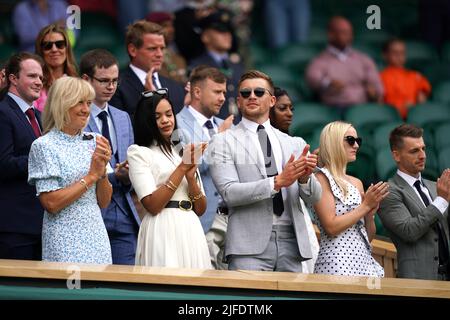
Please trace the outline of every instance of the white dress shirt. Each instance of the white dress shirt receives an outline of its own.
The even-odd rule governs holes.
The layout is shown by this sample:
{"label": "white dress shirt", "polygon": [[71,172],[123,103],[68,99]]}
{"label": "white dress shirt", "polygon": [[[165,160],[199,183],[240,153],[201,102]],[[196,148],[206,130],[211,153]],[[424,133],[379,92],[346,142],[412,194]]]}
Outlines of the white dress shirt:
{"label": "white dress shirt", "polygon": [[[130,67],[139,79],[144,86],[145,87],[146,78],[147,76],[147,72],[131,64],[130,63]],[[154,72],[153,75],[155,79],[156,90],[162,87],[161,83],[159,79],[159,76],[157,72]]]}
{"label": "white dress shirt", "polygon": [[203,134],[207,137],[209,137],[208,141],[212,138],[209,134],[209,132],[205,125],[206,121],[210,120],[213,126],[214,131],[217,133],[218,131],[218,127],[214,120],[214,117],[208,118],[191,106],[189,104],[188,109],[189,111],[193,116],[196,120],[199,125],[202,129],[203,130]]}

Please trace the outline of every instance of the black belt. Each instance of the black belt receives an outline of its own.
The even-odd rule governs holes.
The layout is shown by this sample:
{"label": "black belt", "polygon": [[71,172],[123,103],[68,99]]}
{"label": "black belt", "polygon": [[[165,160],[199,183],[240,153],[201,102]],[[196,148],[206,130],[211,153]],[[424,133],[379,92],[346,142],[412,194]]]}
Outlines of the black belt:
{"label": "black belt", "polygon": [[218,207],[217,209],[217,213],[221,215],[228,215],[228,207]]}
{"label": "black belt", "polygon": [[178,208],[187,211],[192,210],[193,206],[192,202],[189,200],[183,200],[179,201],[169,201],[165,207],[166,208]]}

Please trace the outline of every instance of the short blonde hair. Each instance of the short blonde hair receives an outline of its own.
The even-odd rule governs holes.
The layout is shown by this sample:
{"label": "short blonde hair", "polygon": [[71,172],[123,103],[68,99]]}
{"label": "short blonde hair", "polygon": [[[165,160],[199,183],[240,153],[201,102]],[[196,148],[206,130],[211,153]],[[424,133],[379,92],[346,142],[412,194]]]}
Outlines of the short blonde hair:
{"label": "short blonde hair", "polygon": [[349,123],[341,121],[335,121],[326,125],[323,129],[320,136],[319,157],[319,161],[323,167],[328,169],[338,185],[343,192],[345,198],[347,192],[347,184],[344,179],[344,177],[348,160],[344,146],[344,139],[346,131],[353,126]]}
{"label": "short blonde hair", "polygon": [[43,120],[44,134],[54,128],[61,130],[71,121],[68,110],[77,105],[81,101],[91,101],[95,96],[95,92],[92,86],[86,81],[79,78],[66,76],[58,79],[54,82],[50,88],[44,109],[43,116]]}

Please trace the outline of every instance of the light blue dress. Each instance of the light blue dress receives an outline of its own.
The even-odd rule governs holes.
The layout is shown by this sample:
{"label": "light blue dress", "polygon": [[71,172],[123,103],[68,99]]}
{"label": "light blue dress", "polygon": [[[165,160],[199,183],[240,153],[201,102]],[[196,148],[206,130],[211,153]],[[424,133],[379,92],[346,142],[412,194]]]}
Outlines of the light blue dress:
{"label": "light blue dress", "polygon": [[[56,214],[44,212],[42,236],[42,257],[44,261],[104,264],[112,264],[110,244],[107,233],[97,201],[95,184],[77,200]],[[95,133],[89,133],[95,138],[88,140],[83,140],[81,135],[71,136],[53,128],[51,131],[34,141],[31,147],[29,158],[29,183],[36,186],[38,195],[43,192],[53,191],[64,188],[78,181],[88,173],[93,152],[96,144]]]}

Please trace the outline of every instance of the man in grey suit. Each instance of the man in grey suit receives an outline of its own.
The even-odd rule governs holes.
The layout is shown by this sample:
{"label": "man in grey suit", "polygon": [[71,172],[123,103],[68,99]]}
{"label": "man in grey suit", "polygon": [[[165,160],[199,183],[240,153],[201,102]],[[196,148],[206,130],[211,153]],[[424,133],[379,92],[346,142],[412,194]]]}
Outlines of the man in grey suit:
{"label": "man in grey suit", "polygon": [[[177,122],[181,141],[183,145],[193,143],[208,142],[216,133],[224,131],[231,127],[233,120],[233,115],[229,116],[225,121],[217,117],[225,101],[226,85],[226,76],[216,68],[202,65],[193,69],[190,76],[190,88],[191,102],[189,106],[185,106],[177,115]],[[223,269],[220,257],[217,257],[220,250],[218,244],[224,241],[226,230],[226,216],[222,214],[216,215],[219,203],[221,199],[213,183],[208,164],[203,160],[199,168],[208,203],[206,212],[200,218],[204,231],[207,235],[209,249],[213,266],[217,269]],[[210,231],[214,221],[215,227]],[[226,206],[221,204],[222,208]]]}
{"label": "man in grey suit", "polygon": [[448,206],[450,198],[450,169],[445,170],[436,183],[422,178],[421,173],[425,167],[426,155],[422,129],[409,124],[402,124],[394,129],[390,135],[390,145],[393,157],[397,165],[397,173],[389,180],[390,192],[380,205],[379,215],[384,226],[388,231],[396,247],[398,265],[397,276],[401,278],[408,278],[438,280],[449,280],[448,264],[449,254]]}
{"label": "man in grey suit", "polygon": [[117,60],[111,53],[103,49],[96,49],[87,52],[82,57],[80,63],[80,71],[82,78],[90,82],[95,91],[95,97],[91,107],[90,119],[85,131],[100,133],[109,140],[113,153],[110,162],[107,167],[108,178],[113,186],[113,194],[110,204],[107,209],[102,209],[102,214],[111,244],[113,263],[118,264],[134,265],[137,237],[140,223],[140,219],[137,212],[130,194],[131,184],[128,174],[128,165],[126,161],[128,147],[135,142],[129,114],[112,106],[108,103],[115,92],[118,85],[118,77],[119,73]]}
{"label": "man in grey suit", "polygon": [[291,137],[272,127],[269,120],[269,112],[275,103],[273,82],[270,77],[259,71],[251,70],[242,75],[239,84],[238,106],[242,114],[242,121],[235,127],[214,136],[209,147],[208,160],[212,177],[217,189],[228,206],[229,217],[225,253],[230,270],[244,269],[249,270],[284,271],[302,272],[301,262],[312,258],[311,248],[300,203],[300,197],[308,204],[313,204],[321,198],[321,188],[319,183],[311,173],[317,165],[317,155],[308,154],[309,147],[302,138]]}

